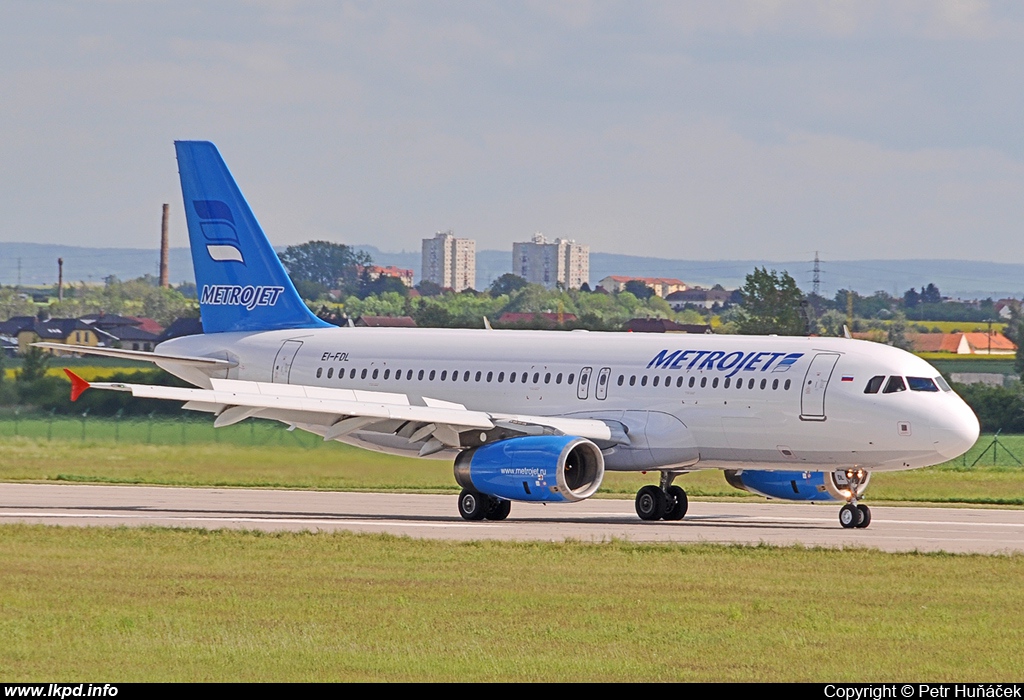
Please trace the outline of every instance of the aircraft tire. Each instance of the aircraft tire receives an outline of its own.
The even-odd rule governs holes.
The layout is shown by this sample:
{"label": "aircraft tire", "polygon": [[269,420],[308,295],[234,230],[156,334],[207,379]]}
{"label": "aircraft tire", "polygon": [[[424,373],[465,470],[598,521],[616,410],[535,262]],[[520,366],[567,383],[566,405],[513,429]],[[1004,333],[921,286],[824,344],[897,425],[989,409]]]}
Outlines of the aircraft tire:
{"label": "aircraft tire", "polygon": [[862,529],[868,527],[871,521],[871,512],[867,505],[862,504],[858,504],[857,508],[861,515],[860,522],[855,526]]}
{"label": "aircraft tire", "polygon": [[685,490],[676,485],[672,485],[667,490],[668,496],[672,504],[671,507],[667,507],[663,518],[667,521],[677,521],[683,519],[688,509],[688,499]]}
{"label": "aircraft tire", "polygon": [[487,515],[490,499],[485,495],[475,491],[465,489],[460,493],[458,505],[460,514],[465,520],[476,521],[484,519]]}
{"label": "aircraft tire", "polygon": [[638,515],[642,520],[653,521],[662,519],[665,515],[667,508],[667,499],[664,492],[657,486],[651,485],[640,488],[637,494],[635,502],[635,508]]}
{"label": "aircraft tire", "polygon": [[507,500],[490,497],[485,517],[487,520],[498,521],[504,520],[509,516],[511,508],[511,501]]}
{"label": "aircraft tire", "polygon": [[858,509],[856,504],[848,503],[841,508],[839,515],[839,521],[843,528],[853,528],[858,527],[860,522],[864,519],[862,512]]}

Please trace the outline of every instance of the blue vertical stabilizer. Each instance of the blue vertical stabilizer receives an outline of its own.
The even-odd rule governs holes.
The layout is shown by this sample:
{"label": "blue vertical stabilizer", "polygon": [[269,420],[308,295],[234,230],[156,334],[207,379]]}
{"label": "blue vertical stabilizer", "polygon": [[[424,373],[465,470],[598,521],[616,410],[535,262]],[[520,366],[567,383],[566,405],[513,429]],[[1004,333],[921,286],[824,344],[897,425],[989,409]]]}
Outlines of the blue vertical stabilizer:
{"label": "blue vertical stabilizer", "polygon": [[215,146],[209,142],[176,140],[175,144],[204,333],[326,327],[330,326],[312,314],[300,297]]}

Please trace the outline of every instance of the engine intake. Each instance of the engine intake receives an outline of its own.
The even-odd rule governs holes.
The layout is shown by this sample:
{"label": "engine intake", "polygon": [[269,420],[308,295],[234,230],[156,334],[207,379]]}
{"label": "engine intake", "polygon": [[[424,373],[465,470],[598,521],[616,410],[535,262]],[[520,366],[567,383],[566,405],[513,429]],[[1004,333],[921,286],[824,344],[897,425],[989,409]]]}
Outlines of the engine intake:
{"label": "engine intake", "polygon": [[599,448],[587,439],[569,436],[523,436],[488,444],[459,453],[455,461],[454,470],[456,482],[463,488],[509,500],[545,502],[576,502],[592,496],[599,488],[604,476],[604,458]]}

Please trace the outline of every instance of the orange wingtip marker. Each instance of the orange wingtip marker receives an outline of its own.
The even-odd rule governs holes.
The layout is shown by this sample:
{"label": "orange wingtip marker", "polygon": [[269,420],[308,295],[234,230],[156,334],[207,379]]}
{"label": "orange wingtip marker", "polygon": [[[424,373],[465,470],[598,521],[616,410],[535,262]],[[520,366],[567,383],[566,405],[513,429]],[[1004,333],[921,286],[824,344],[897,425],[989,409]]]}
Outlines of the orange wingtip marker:
{"label": "orange wingtip marker", "polygon": [[72,384],[71,393],[71,400],[76,402],[79,397],[86,389],[90,388],[90,384],[70,370],[65,368],[64,371],[69,378]]}

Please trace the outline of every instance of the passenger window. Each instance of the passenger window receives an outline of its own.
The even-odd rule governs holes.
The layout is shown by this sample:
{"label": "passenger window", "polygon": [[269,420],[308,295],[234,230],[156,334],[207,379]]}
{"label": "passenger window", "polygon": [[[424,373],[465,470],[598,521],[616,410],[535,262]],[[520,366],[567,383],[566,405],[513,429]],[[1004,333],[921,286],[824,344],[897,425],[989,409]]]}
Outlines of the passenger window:
{"label": "passenger window", "polygon": [[544,382],[545,384],[549,384],[551,379],[551,373],[546,373],[545,375]]}
{"label": "passenger window", "polygon": [[497,379],[498,383],[503,383],[504,379],[504,372],[499,372]]}
{"label": "passenger window", "polygon": [[367,375],[368,371],[365,367],[361,372],[360,374],[360,378],[365,380]]}
{"label": "passenger window", "polygon": [[440,376],[440,381],[444,381],[447,380],[447,370],[443,370]]}
{"label": "passenger window", "polygon": [[618,386],[622,386],[624,382],[624,375],[619,375],[617,380],[617,384]]}
{"label": "passenger window", "polygon": [[765,389],[767,384],[767,380],[766,379],[762,379],[760,383],[760,389],[763,390]]}
{"label": "passenger window", "polygon": [[659,386],[660,377],[657,374],[653,379],[653,386],[655,387]]}
{"label": "passenger window", "polygon": [[567,384],[572,385],[574,384],[574,377],[575,377],[574,373],[570,373],[566,381]]}
{"label": "passenger window", "polygon": [[535,385],[539,384],[539,377],[540,377],[539,373],[535,372],[533,376],[533,384]]}
{"label": "passenger window", "polygon": [[884,394],[895,393],[901,392],[906,390],[906,386],[902,377],[898,376],[893,376],[889,378],[883,391]]}
{"label": "passenger window", "polygon": [[[467,383],[470,379],[470,371],[466,371],[464,372],[463,381]],[[476,380],[479,381],[479,375]]]}
{"label": "passenger window", "polygon": [[630,386],[634,386],[636,382],[636,376],[632,375],[629,380],[629,384]]}
{"label": "passenger window", "polygon": [[480,382],[482,377],[482,373],[478,370],[475,375],[475,380],[476,382]]}
{"label": "passenger window", "polygon": [[380,369],[374,369],[373,373],[372,374],[372,379],[376,380],[378,378],[379,370]]}
{"label": "passenger window", "polygon": [[748,382],[747,388],[749,389],[753,389],[754,388],[755,380],[754,378],[750,378]]}
{"label": "passenger window", "polygon": [[932,379],[920,377],[906,377],[911,391],[938,392],[939,388]]}
{"label": "passenger window", "polygon": [[645,375],[641,378],[640,382],[641,386],[646,386],[648,381],[648,377]]}
{"label": "passenger window", "polygon": [[512,372],[509,376],[509,382],[511,383],[515,383],[516,381],[517,374],[516,372]]}
{"label": "passenger window", "polygon": [[715,377],[712,382],[712,388],[717,388],[719,383],[719,378]]}
{"label": "passenger window", "polygon": [[784,390],[789,390],[791,386],[791,380],[789,379],[788,378],[785,382],[784,386]]}
{"label": "passenger window", "polygon": [[429,381],[433,381],[435,378],[436,374],[436,370],[431,370],[429,373]]}
{"label": "passenger window", "polygon": [[486,376],[486,380],[488,383],[492,382],[493,376],[493,371],[489,371]]}
{"label": "passenger window", "polygon": [[695,377],[691,376],[689,379],[688,386],[689,388],[693,388],[695,383]]}
{"label": "passenger window", "polygon": [[727,389],[730,388],[731,380],[731,378],[727,377],[726,377],[724,381],[723,388]]}
{"label": "passenger window", "polygon": [[[413,370],[409,369],[411,370],[408,370],[406,379],[408,380],[412,380],[413,376]],[[420,378],[422,378],[422,370],[420,373]]]}
{"label": "passenger window", "polygon": [[386,380],[390,378],[390,369],[386,369],[382,378]]}
{"label": "passenger window", "polygon": [[556,377],[556,384],[560,385],[562,383],[562,379],[563,377],[562,373],[558,373]]}
{"label": "passenger window", "polygon": [[865,394],[876,394],[880,389],[886,377],[880,374],[879,376],[875,376],[870,379],[867,384],[864,391]]}
{"label": "passenger window", "polygon": [[[521,376],[521,383],[527,383],[528,379],[528,374],[527,372],[523,372]],[[536,382],[536,374],[535,376],[535,384]]]}
{"label": "passenger window", "polygon": [[330,379],[332,378],[333,374],[333,368],[329,368],[327,374],[327,378]]}
{"label": "passenger window", "polygon": [[680,375],[677,379],[676,384],[676,388],[682,387],[684,379],[684,377]]}
{"label": "passenger window", "polygon": [[[452,372],[452,381],[455,382],[459,380],[459,373],[457,370]],[[466,378],[468,381],[468,372],[465,374],[467,374]]]}
{"label": "passenger window", "polygon": [[319,368],[318,368],[316,372],[316,376],[317,378],[321,378],[323,372],[323,368],[321,367]]}
{"label": "passenger window", "polygon": [[779,385],[779,381],[778,379],[774,379],[772,383],[772,390],[777,390]]}

